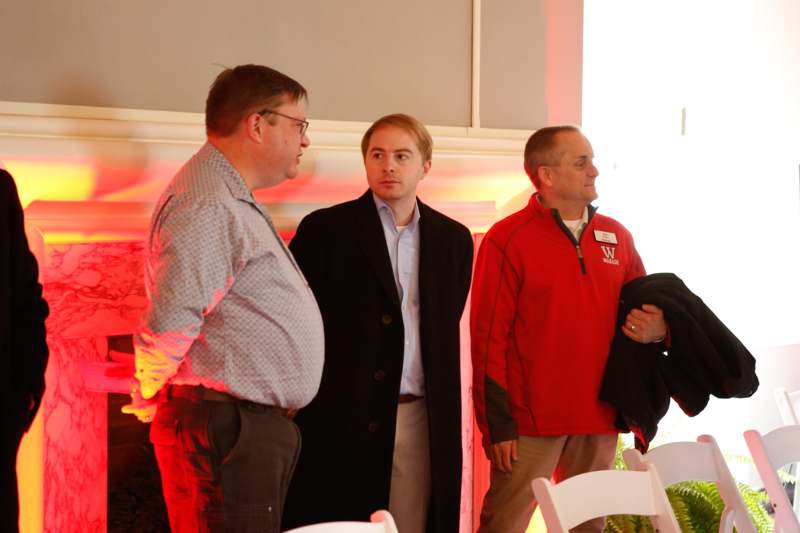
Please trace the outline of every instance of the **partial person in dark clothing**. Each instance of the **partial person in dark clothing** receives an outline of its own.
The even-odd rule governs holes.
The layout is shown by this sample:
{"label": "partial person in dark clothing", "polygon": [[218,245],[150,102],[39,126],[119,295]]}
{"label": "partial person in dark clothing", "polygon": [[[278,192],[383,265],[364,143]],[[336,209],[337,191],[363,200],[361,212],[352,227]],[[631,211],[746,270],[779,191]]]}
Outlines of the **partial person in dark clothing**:
{"label": "partial person in dark clothing", "polygon": [[16,472],[16,456],[23,435],[31,425],[40,405],[45,386],[44,375],[48,357],[45,330],[45,319],[48,314],[48,305],[42,297],[42,287],[39,283],[37,262],[30,250],[24,230],[24,217],[14,180],[7,171],[0,169],[0,272],[0,359],[2,366],[0,373],[4,428],[0,453],[0,530],[17,532],[19,509]]}
{"label": "partial person in dark clothing", "polygon": [[[655,435],[659,421],[669,409],[670,398],[674,398],[687,415],[695,416],[705,408],[711,394],[719,398],[748,397],[755,393],[759,384],[755,371],[755,359],[739,340],[693,292],[675,274],[659,273],[636,279],[624,285],[621,291],[617,333],[612,344],[599,397],[617,409],[616,425],[622,432],[633,431],[636,438],[636,447],[644,453]],[[625,315],[646,302],[659,306],[670,326],[670,332],[668,356],[664,356],[663,345],[636,343],[620,332]]]}

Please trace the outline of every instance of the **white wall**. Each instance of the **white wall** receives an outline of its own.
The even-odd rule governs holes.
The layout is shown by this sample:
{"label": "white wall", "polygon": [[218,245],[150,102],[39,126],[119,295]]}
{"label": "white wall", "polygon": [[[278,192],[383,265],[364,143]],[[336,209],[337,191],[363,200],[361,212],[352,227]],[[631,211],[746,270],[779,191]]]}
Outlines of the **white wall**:
{"label": "white wall", "polygon": [[670,439],[695,437],[701,430],[728,435],[726,445],[733,450],[744,450],[740,432],[751,427],[767,430],[779,424],[771,389],[779,385],[800,389],[800,328],[797,304],[800,294],[797,270],[800,258],[800,97],[800,6],[795,0],[679,1],[657,4],[630,0],[586,1],[584,76],[584,122],[600,161],[599,206],[631,229],[649,272],[672,271],[679,275],[755,354],[762,388],[752,399],[714,402],[692,423],[673,410],[661,426]]}

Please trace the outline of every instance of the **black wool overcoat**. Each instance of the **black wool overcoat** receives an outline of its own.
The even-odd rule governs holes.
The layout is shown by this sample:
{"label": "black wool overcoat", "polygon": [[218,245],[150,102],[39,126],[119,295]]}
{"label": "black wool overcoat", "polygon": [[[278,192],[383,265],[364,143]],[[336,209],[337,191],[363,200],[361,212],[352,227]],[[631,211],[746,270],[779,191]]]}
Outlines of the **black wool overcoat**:
{"label": "black wool overcoat", "polygon": [[[318,301],[325,327],[325,362],[320,389],[314,400],[298,414],[295,420],[301,431],[302,447],[284,511],[284,528],[327,521],[346,520],[368,520],[372,511],[388,509],[397,408],[403,360],[404,331],[400,305],[382,225],[370,190],[358,199],[311,213],[302,221],[290,246]],[[420,296],[420,336],[430,433],[431,477],[431,499],[427,531],[443,533],[458,532],[462,466],[459,325],[469,289],[473,257],[472,238],[468,228],[419,202],[420,220],[419,292]]]}

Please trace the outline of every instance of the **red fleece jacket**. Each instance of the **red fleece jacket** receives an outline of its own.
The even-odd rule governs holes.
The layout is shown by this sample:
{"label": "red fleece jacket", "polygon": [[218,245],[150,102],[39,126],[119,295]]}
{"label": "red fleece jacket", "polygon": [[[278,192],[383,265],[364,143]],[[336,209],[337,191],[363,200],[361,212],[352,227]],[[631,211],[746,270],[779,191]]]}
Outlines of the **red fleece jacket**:
{"label": "red fleece jacket", "polygon": [[614,433],[614,409],[597,398],[615,328],[620,291],[623,284],[646,274],[629,232],[617,221],[599,214],[590,206],[589,222],[577,243],[555,210],[545,209],[533,195],[527,207],[495,224],[483,239],[476,264],[471,303],[471,335],[475,409],[484,444],[513,439],[520,435],[537,436]]}

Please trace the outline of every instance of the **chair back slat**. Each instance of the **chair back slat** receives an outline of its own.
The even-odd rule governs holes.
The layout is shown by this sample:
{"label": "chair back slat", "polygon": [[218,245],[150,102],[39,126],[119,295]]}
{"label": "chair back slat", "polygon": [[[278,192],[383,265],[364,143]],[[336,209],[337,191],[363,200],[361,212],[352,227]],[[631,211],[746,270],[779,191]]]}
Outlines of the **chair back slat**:
{"label": "chair back slat", "polygon": [[633,463],[634,451],[644,461],[648,461],[656,465],[660,477],[665,487],[685,480],[716,481],[718,477],[711,449],[707,446],[692,442],[677,442],[660,446],[651,450],[643,457],[637,450],[626,450],[623,454],[626,463],[631,469],[641,470],[641,468],[635,468]]}
{"label": "chair back slat", "polygon": [[661,482],[655,469],[650,465],[645,472],[611,470],[597,471],[575,476],[555,485],[545,478],[538,478],[533,481],[533,488],[549,533],[563,533],[582,523],[597,517],[622,514],[632,514],[650,517],[656,528],[662,533],[676,533],[680,531],[663,489]]}

